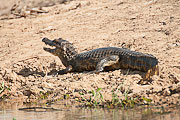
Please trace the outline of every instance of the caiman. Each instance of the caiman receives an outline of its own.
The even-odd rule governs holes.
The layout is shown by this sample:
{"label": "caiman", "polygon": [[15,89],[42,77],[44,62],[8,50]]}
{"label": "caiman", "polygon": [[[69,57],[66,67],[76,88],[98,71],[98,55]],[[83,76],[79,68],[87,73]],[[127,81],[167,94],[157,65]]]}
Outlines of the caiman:
{"label": "caiman", "polygon": [[45,44],[56,48],[48,48],[44,47],[43,49],[48,52],[53,54],[54,55],[59,57],[62,63],[62,64],[67,68],[62,70],[58,71],[58,74],[65,74],[71,72],[94,71],[92,72],[98,73],[104,71],[114,70],[122,68],[129,69],[133,69],[146,72],[145,77],[144,75],[143,79],[149,79],[151,75],[156,75],[159,73],[158,64],[158,60],[154,56],[150,54],[146,54],[139,52],[134,51],[130,51],[130,50],[125,48],[111,47],[107,47],[95,49],[86,52],[78,53],[72,43],[68,42],[67,40],[63,40],[62,38],[51,40],[47,38],[43,38],[42,40]]}

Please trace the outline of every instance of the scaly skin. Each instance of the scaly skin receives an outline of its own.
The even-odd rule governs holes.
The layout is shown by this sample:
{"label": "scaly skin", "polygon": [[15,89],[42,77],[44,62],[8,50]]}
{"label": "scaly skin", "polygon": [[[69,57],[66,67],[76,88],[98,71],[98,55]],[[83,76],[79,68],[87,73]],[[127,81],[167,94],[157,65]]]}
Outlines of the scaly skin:
{"label": "scaly skin", "polygon": [[122,68],[129,69],[127,68],[143,71],[147,73],[144,77],[143,79],[149,79],[151,75],[158,74],[158,68],[157,63],[158,65],[158,60],[152,55],[129,50],[124,48],[110,47],[101,48],[92,50],[87,52],[80,53],[78,54],[75,49],[72,43],[70,43],[67,41],[60,38],[59,39],[55,39],[52,41],[47,38],[43,38],[42,41],[46,44],[57,48],[53,49],[47,48],[44,48],[44,50],[53,54],[59,57],[66,69],[62,70],[59,71],[59,74],[64,74],[70,72],[74,72],[91,71],[95,70],[96,73],[98,73],[105,70],[114,70]]}

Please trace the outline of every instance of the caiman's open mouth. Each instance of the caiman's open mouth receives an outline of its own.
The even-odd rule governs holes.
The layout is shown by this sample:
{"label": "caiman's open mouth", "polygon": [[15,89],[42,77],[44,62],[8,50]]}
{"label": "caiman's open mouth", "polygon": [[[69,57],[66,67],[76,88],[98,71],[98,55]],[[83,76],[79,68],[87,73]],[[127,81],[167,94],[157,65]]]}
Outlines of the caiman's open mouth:
{"label": "caiman's open mouth", "polygon": [[[50,47],[55,47],[56,45],[52,42],[54,41],[52,41],[47,38],[43,38],[42,41],[43,42],[47,45],[52,46]],[[56,48],[51,48],[43,47],[44,50],[48,52],[53,53],[54,52]]]}

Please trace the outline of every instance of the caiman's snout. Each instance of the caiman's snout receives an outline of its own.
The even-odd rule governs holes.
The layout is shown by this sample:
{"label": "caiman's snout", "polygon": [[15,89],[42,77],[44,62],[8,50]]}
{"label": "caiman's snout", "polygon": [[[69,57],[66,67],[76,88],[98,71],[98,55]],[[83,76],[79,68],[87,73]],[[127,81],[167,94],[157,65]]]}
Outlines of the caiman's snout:
{"label": "caiman's snout", "polygon": [[47,38],[43,38],[42,41],[43,42],[47,45],[54,46],[56,45],[52,42],[54,41],[52,41]]}

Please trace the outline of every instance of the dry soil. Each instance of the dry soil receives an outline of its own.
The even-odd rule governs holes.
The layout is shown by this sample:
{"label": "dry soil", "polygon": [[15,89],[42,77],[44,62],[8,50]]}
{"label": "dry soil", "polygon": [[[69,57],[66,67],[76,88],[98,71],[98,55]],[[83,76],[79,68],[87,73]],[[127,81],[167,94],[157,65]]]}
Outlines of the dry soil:
{"label": "dry soil", "polygon": [[[112,96],[112,90],[122,99],[124,91],[128,91],[128,95],[134,97],[144,97],[152,99],[154,104],[180,104],[180,8],[180,0],[93,0],[76,0],[59,4],[59,1],[49,5],[50,2],[42,6],[32,1],[25,4],[21,4],[17,2],[11,4],[7,7],[0,7],[3,11],[1,11],[0,30],[0,83],[4,83],[6,87],[0,96],[6,96],[10,95],[8,99],[12,100],[22,98],[25,102],[28,98],[30,101],[37,100],[41,94],[48,92],[47,100],[55,100],[66,94],[70,94],[71,98],[74,99],[80,97],[79,93],[80,91],[85,93],[91,90],[95,90],[98,88],[102,88],[101,92],[103,95],[105,100],[111,100]],[[152,54],[158,58],[160,70],[160,75],[151,77],[153,78],[144,84],[138,84],[139,81],[145,73],[138,71],[122,69],[108,72],[103,72],[99,74],[88,74],[87,72],[79,73],[70,73],[53,77],[47,75],[50,71],[62,69],[64,68],[59,58],[42,50],[44,45],[41,40],[45,37],[52,39],[58,38],[60,37],[73,43],[79,52],[87,51],[97,48],[110,46],[123,47],[140,52]],[[1,1],[4,6],[6,2]],[[17,6],[13,10],[13,5]],[[6,88],[10,88],[10,91]]]}

